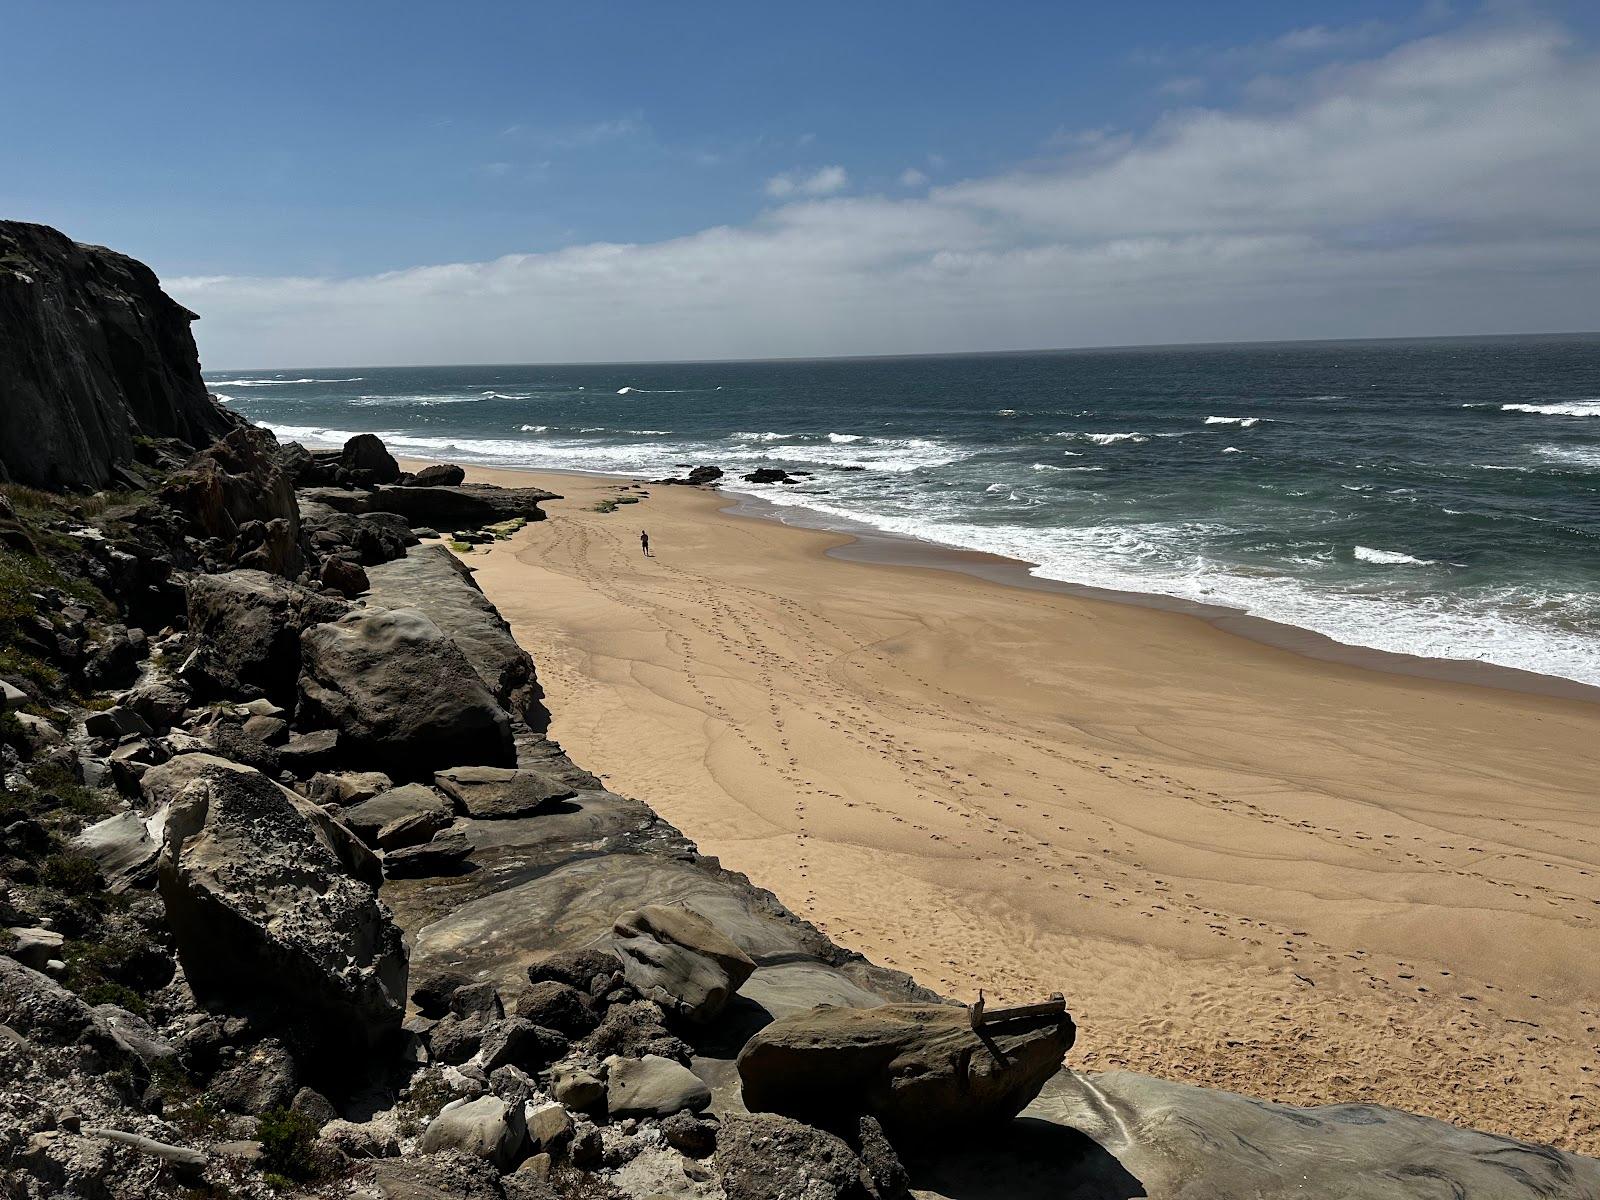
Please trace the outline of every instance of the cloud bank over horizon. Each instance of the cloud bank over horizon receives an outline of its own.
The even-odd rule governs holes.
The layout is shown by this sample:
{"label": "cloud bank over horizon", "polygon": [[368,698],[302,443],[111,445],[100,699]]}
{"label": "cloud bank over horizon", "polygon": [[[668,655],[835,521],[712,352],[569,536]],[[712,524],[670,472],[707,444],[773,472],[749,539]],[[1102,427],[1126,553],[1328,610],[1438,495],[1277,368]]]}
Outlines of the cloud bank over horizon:
{"label": "cloud bank over horizon", "polygon": [[1553,24],[1527,22],[1454,31],[1303,73],[1257,77],[1230,107],[1179,104],[1142,132],[1095,130],[1056,135],[1038,158],[1011,170],[929,189],[921,171],[905,170],[899,195],[851,194],[850,174],[837,166],[773,176],[764,189],[775,203],[754,220],[651,243],[587,243],[557,250],[344,278],[214,276],[167,279],[168,291],[205,318],[195,327],[205,362],[216,367],[777,357],[1206,341],[1596,329],[1600,319],[1600,57]]}

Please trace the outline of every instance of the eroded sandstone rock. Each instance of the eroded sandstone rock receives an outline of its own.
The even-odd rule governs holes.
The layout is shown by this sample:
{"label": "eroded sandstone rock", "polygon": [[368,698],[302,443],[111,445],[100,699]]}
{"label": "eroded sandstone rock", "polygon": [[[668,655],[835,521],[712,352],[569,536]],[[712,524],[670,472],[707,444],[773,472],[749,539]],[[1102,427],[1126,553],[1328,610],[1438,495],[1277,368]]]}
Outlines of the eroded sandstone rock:
{"label": "eroded sandstone rock", "polygon": [[706,918],[685,908],[650,904],[623,914],[616,920],[614,948],[623,965],[624,978],[644,997],[658,1002],[668,1012],[702,1024],[713,1020],[755,969],[754,962]]}
{"label": "eroded sandstone rock", "polygon": [[236,570],[217,575],[196,576],[188,587],[188,623],[192,656],[184,671],[186,679],[212,694],[234,695],[256,691],[279,702],[292,699],[299,670],[301,632],[314,625],[339,619],[348,609],[342,600],[303,588],[275,575],[257,570]]}
{"label": "eroded sandstone rock", "polygon": [[372,879],[371,855],[348,830],[319,809],[251,769],[206,755],[183,755],[145,774],[146,794],[170,806],[159,863],[159,885],[180,959],[194,994],[220,1006],[256,1010],[272,1004],[313,1042],[337,1052],[365,1048],[398,1031],[404,1008],[407,959],[399,931],[371,886],[351,873],[355,867]]}
{"label": "eroded sandstone rock", "polygon": [[428,617],[415,610],[368,608],[331,623],[312,626],[301,635],[300,718],[309,724],[338,728],[345,751],[397,777],[416,776],[456,763],[510,766],[514,756],[509,719],[459,651]]}
{"label": "eroded sandstone rock", "polygon": [[892,1137],[926,1138],[945,1130],[1008,1120],[1023,1109],[1059,1070],[1076,1034],[1071,1018],[1064,1012],[1004,1022],[975,1031],[967,1008],[944,1005],[887,1005],[870,1009],[822,1007],[783,1018],[757,1032],[739,1053],[738,1064],[745,1103],[752,1111],[773,1112],[825,1124],[865,1114],[876,1117]]}

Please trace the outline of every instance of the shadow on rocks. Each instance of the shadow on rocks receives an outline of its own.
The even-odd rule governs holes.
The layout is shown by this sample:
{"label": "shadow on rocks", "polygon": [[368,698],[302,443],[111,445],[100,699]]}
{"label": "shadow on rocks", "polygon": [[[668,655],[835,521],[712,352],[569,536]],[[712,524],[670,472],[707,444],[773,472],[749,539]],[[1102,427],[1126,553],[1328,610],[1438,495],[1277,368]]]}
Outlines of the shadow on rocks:
{"label": "shadow on rocks", "polygon": [[906,1157],[914,1188],[951,1200],[1130,1200],[1149,1195],[1142,1182],[1093,1139],[1074,1129],[1034,1118],[1020,1117],[955,1151]]}

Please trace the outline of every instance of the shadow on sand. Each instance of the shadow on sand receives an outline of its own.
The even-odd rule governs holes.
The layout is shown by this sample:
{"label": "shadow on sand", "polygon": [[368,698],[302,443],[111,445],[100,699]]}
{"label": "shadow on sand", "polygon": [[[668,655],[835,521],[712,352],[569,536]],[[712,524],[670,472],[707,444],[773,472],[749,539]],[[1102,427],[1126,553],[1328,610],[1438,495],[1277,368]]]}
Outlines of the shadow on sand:
{"label": "shadow on sand", "polygon": [[1141,1181],[1098,1143],[1075,1129],[1035,1118],[1020,1117],[990,1134],[982,1143],[958,1152],[907,1159],[914,1188],[951,1200],[1131,1200],[1149,1195]]}

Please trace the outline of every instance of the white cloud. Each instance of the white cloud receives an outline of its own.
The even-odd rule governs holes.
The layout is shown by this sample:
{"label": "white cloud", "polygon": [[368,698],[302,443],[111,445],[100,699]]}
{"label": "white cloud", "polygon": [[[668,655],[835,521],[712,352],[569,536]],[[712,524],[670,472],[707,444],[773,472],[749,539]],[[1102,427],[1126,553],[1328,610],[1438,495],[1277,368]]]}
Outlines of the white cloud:
{"label": "white cloud", "polygon": [[844,190],[848,185],[848,174],[842,166],[829,165],[810,173],[789,172],[772,177],[764,184],[767,195],[777,198],[782,198],[799,195],[808,196],[828,196]]}
{"label": "white cloud", "polygon": [[1175,112],[1141,135],[1108,137],[1023,168],[899,198],[835,195],[849,183],[842,167],[775,177],[767,190],[785,202],[753,221],[650,244],[598,244],[349,279],[218,277],[169,280],[174,296],[206,317],[195,327],[209,365],[639,359],[890,352],[1172,341],[1593,328],[1600,295],[1600,61],[1549,26],[1521,25],[1416,40],[1379,57],[1283,79],[1270,102]]}
{"label": "white cloud", "polygon": [[902,171],[899,177],[899,183],[904,187],[913,189],[921,187],[928,183],[928,176],[922,171],[914,167],[909,167]]}

